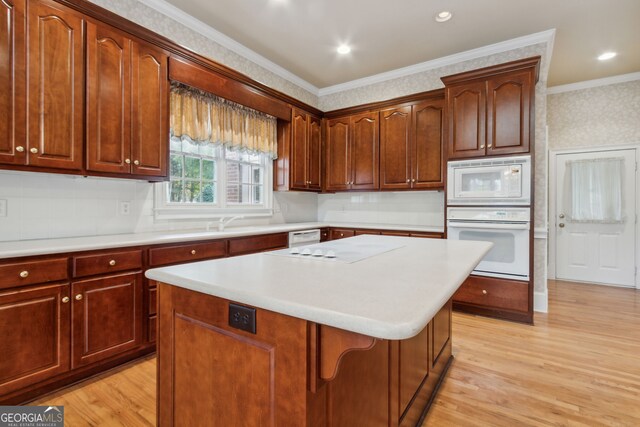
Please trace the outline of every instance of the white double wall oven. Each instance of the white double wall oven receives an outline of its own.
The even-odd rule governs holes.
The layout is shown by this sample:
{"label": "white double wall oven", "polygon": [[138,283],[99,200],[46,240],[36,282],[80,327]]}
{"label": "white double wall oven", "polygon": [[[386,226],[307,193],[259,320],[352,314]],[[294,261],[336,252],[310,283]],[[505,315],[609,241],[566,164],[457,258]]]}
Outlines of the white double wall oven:
{"label": "white double wall oven", "polygon": [[531,178],[531,156],[516,156],[497,158],[448,162],[447,193],[447,228],[448,238],[454,240],[476,240],[493,242],[494,246],[473,271],[474,275],[493,277],[524,281],[530,280]]}

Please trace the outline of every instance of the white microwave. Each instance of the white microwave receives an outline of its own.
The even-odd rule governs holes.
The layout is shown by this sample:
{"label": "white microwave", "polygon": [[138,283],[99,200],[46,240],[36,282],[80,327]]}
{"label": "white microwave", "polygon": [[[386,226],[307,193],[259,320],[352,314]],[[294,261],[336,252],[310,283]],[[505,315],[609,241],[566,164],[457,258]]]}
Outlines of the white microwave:
{"label": "white microwave", "polygon": [[448,162],[447,174],[447,205],[531,205],[531,156],[518,156]]}

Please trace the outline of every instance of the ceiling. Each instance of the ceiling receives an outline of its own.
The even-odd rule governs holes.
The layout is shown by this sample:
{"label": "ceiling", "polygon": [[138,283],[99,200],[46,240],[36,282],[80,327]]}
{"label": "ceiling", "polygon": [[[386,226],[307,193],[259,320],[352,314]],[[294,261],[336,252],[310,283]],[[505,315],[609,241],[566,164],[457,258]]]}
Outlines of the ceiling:
{"label": "ceiling", "polygon": [[[190,0],[166,0],[170,3],[318,88],[324,88],[511,39],[555,28],[555,42],[548,80],[548,87],[640,71],[640,0],[400,0],[396,1],[366,0]],[[434,16],[442,10],[452,11],[453,19],[445,23],[435,23]],[[603,63],[595,58],[600,54],[612,50],[619,56]],[[339,55],[335,49],[340,43],[348,43],[352,48],[351,54]]]}

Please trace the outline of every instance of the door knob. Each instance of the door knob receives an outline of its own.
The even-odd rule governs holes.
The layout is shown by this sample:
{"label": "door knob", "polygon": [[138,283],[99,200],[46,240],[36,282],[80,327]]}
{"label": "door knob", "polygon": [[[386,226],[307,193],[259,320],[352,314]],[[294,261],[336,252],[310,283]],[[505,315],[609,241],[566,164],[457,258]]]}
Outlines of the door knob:
{"label": "door knob", "polygon": [[559,213],[559,218],[565,218],[565,214],[561,213],[560,215]]}
{"label": "door knob", "polygon": [[564,223],[560,223],[559,226],[560,228],[564,228],[565,226],[565,224]]}

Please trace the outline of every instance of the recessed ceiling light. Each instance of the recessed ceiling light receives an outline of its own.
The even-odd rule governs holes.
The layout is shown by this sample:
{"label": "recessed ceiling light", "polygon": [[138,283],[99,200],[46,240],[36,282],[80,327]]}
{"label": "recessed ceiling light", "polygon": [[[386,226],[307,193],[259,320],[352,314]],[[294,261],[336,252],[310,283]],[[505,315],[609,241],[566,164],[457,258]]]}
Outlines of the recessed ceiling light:
{"label": "recessed ceiling light", "polygon": [[336,50],[339,54],[348,54],[351,50],[351,49],[348,45],[344,44],[343,44],[339,46],[338,47]]}
{"label": "recessed ceiling light", "polygon": [[603,61],[608,60],[613,58],[618,54],[615,52],[606,52],[598,56],[598,60]]}
{"label": "recessed ceiling light", "polygon": [[436,15],[435,20],[438,22],[445,22],[451,19],[452,17],[452,13],[448,11],[442,11]]}

